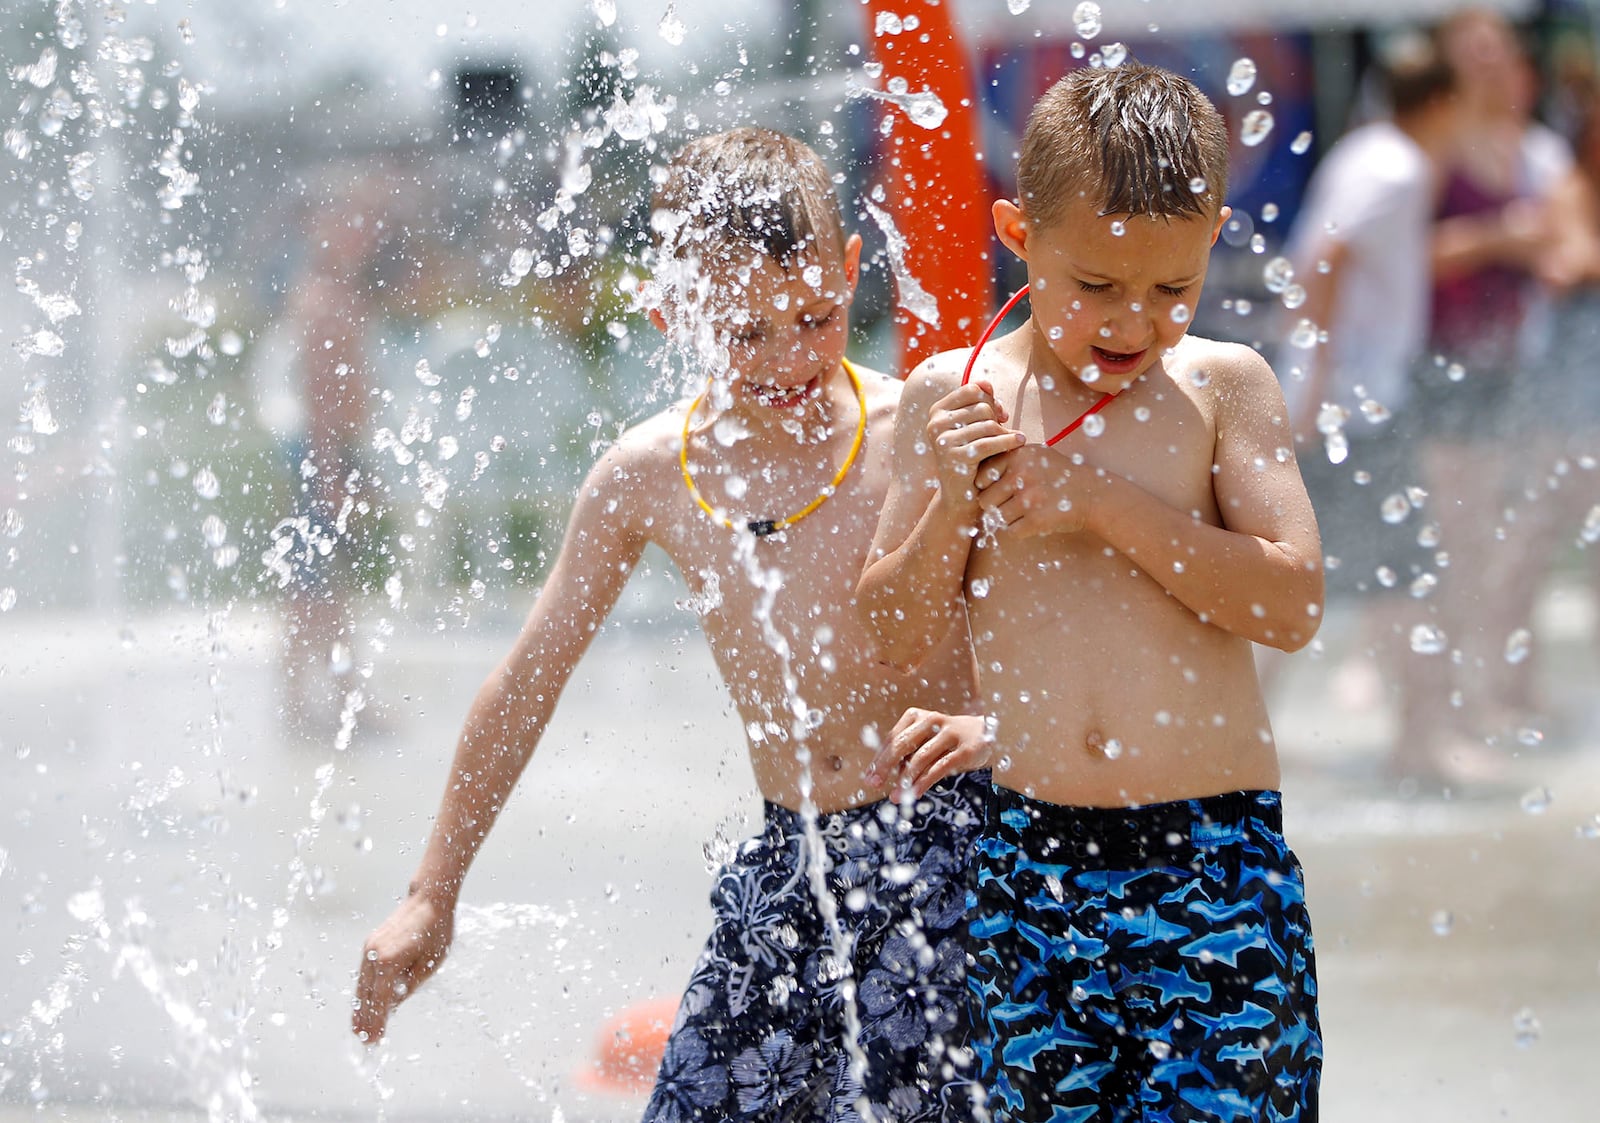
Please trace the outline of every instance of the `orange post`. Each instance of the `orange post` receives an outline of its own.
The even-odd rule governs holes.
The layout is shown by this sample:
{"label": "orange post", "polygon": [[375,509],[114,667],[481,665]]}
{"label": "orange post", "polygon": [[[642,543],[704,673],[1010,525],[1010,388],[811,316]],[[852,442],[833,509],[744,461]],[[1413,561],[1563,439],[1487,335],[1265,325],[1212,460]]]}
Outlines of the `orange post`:
{"label": "orange post", "polygon": [[[895,310],[903,374],[937,351],[969,345],[991,310],[992,232],[988,178],[981,157],[978,98],[965,47],[957,30],[950,0],[868,0],[865,4],[873,54],[883,67],[883,82],[902,77],[911,93],[929,90],[938,96],[948,114],[936,129],[923,129],[897,108],[885,108],[898,116],[888,140],[887,209],[907,243],[905,267],[938,302],[938,326],[925,323],[900,307]],[[906,19],[915,14],[917,27],[894,34],[875,34],[880,11]]]}

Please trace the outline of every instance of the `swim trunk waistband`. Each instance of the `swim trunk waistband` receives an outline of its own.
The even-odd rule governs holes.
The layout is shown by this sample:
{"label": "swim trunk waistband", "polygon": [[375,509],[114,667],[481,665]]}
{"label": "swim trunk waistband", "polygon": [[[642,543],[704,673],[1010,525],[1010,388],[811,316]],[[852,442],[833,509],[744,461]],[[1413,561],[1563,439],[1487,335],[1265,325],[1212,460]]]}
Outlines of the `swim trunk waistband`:
{"label": "swim trunk waistband", "polygon": [[995,786],[991,791],[987,833],[1012,843],[1036,861],[1054,861],[1112,867],[1191,862],[1197,851],[1211,851],[1262,832],[1282,834],[1281,794],[1273,790],[1246,790],[1190,799],[1119,808],[1069,806],[1033,799],[1011,789]]}
{"label": "swim trunk waistband", "polygon": [[[943,818],[979,815],[991,788],[991,774],[987,769],[957,775],[941,781],[910,806],[910,819],[929,816]],[[874,823],[885,827],[908,818],[902,805],[890,799],[817,815],[817,829],[826,847],[848,846],[852,838]],[[764,801],[764,834],[770,837],[797,838],[805,833],[802,813],[769,801]]]}

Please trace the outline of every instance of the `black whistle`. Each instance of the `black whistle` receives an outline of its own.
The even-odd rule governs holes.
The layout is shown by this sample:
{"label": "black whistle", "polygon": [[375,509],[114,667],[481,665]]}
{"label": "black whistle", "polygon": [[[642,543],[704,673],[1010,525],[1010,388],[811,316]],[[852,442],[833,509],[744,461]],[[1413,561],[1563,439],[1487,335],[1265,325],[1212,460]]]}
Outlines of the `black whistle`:
{"label": "black whistle", "polygon": [[747,529],[757,537],[766,537],[776,533],[779,529],[777,520],[769,519],[758,519],[747,521]]}

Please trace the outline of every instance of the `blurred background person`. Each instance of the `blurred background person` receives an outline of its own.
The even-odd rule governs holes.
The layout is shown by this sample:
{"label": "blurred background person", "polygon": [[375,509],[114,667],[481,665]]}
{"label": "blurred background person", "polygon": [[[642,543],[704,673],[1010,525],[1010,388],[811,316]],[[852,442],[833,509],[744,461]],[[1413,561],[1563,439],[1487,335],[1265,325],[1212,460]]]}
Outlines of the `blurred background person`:
{"label": "blurred background person", "polygon": [[1507,726],[1502,652],[1512,627],[1503,590],[1519,567],[1518,552],[1528,547],[1514,527],[1515,507],[1514,398],[1529,325],[1541,299],[1537,273],[1549,247],[1544,205],[1571,164],[1570,152],[1560,136],[1533,119],[1537,89],[1535,72],[1513,29],[1497,12],[1470,8],[1445,21],[1438,30],[1440,46],[1459,80],[1463,127],[1440,196],[1433,241],[1434,283],[1427,358],[1418,366],[1413,390],[1424,491],[1411,502],[1419,510],[1406,519],[1426,548],[1439,550],[1415,591],[1430,615],[1412,633],[1413,662],[1393,761],[1397,772],[1446,788],[1497,777],[1503,760],[1484,746]]}
{"label": "blurred background person", "polygon": [[288,443],[295,490],[297,543],[292,577],[285,589],[286,622],[282,669],[284,717],[298,732],[313,735],[333,728],[346,704],[347,683],[354,664],[354,618],[351,606],[359,562],[356,544],[374,511],[364,450],[370,442],[371,381],[369,333],[374,315],[372,272],[381,229],[372,187],[357,183],[344,192],[330,192],[310,216],[307,255],[302,279],[292,287],[287,317],[296,334],[292,365],[301,408]]}
{"label": "blurred background person", "polygon": [[1443,163],[1458,141],[1460,116],[1455,75],[1432,36],[1416,31],[1391,38],[1377,65],[1378,83],[1391,116],[1359,126],[1336,142],[1316,168],[1289,241],[1289,254],[1307,297],[1293,314],[1327,329],[1327,342],[1310,348],[1286,345],[1279,361],[1303,470],[1321,526],[1331,610],[1359,612],[1357,651],[1339,665],[1333,686],[1355,706],[1376,703],[1386,682],[1404,698],[1409,666],[1406,587],[1424,565],[1412,527],[1389,524],[1382,516],[1383,499],[1404,491],[1414,481],[1409,376],[1426,343],[1432,282],[1429,249]]}
{"label": "blurred background person", "polygon": [[1541,665],[1535,607],[1553,575],[1570,566],[1592,591],[1600,587],[1600,558],[1590,551],[1573,560],[1574,544],[1585,547],[1600,538],[1600,480],[1596,473],[1596,456],[1600,454],[1600,376],[1595,369],[1600,350],[1600,90],[1591,85],[1586,94],[1569,89],[1576,160],[1552,191],[1546,212],[1547,244],[1539,260],[1539,276],[1551,292],[1547,317],[1520,372],[1511,409],[1519,454],[1515,568],[1498,593],[1508,628],[1503,666],[1494,677],[1509,718],[1519,723],[1521,740],[1537,744],[1552,731],[1562,741],[1600,716],[1590,691],[1580,686],[1563,699],[1553,690],[1552,669]]}

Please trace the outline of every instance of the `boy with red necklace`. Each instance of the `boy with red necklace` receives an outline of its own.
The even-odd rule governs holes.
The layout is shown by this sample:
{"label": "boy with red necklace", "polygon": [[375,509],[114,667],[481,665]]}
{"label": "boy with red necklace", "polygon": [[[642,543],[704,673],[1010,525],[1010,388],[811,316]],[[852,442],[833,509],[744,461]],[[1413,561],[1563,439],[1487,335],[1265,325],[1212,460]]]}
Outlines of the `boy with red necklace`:
{"label": "boy with red necklace", "polygon": [[995,793],[976,855],[978,887],[969,982],[984,1017],[973,1029],[994,1119],[1009,1121],[1158,1119],[1314,1120],[1321,1061],[1312,950],[1299,864],[1282,840],[1276,751],[1253,664],[1252,641],[1294,651],[1316,632],[1323,591],[1317,528],[1296,467],[1284,401],[1270,367],[1250,349],[1186,335],[1226,208],[1227,135],[1219,113],[1188,80],[1134,63],[1073,73],[1035,105],[1021,146],[1018,199],[993,204],[998,237],[1028,265],[1032,318],[981,351],[965,384],[969,352],[936,355],[910,377],[896,428],[894,482],[857,595],[896,667],[913,668],[953,630],[973,635],[985,709],[996,718]]}
{"label": "boy with red necklace", "polygon": [[[967,1078],[963,936],[967,859],[987,792],[988,737],[975,708],[972,656],[964,637],[953,637],[914,672],[887,672],[852,597],[890,477],[891,432],[902,383],[847,361],[848,311],[858,280],[860,237],[844,235],[829,173],[809,147],[769,130],[740,129],[690,142],[661,175],[650,224],[657,243],[652,318],[680,351],[709,368],[704,392],[629,429],[597,462],[579,491],[560,553],[513,649],[480,689],[463,728],[441,809],[408,896],[365,944],[352,1026],[367,1041],[383,1035],[390,1012],[438,967],[449,947],[454,909],[469,865],[532,754],[565,685],[649,542],[667,552],[689,586],[714,657],[747,731],[755,779],[766,801],[765,829],[719,872],[712,894],[717,922],[680,1006],[646,1120],[849,1115],[904,1121],[939,1119],[943,1099],[964,1100]],[[902,764],[886,782],[868,773],[877,750],[887,744]]]}

